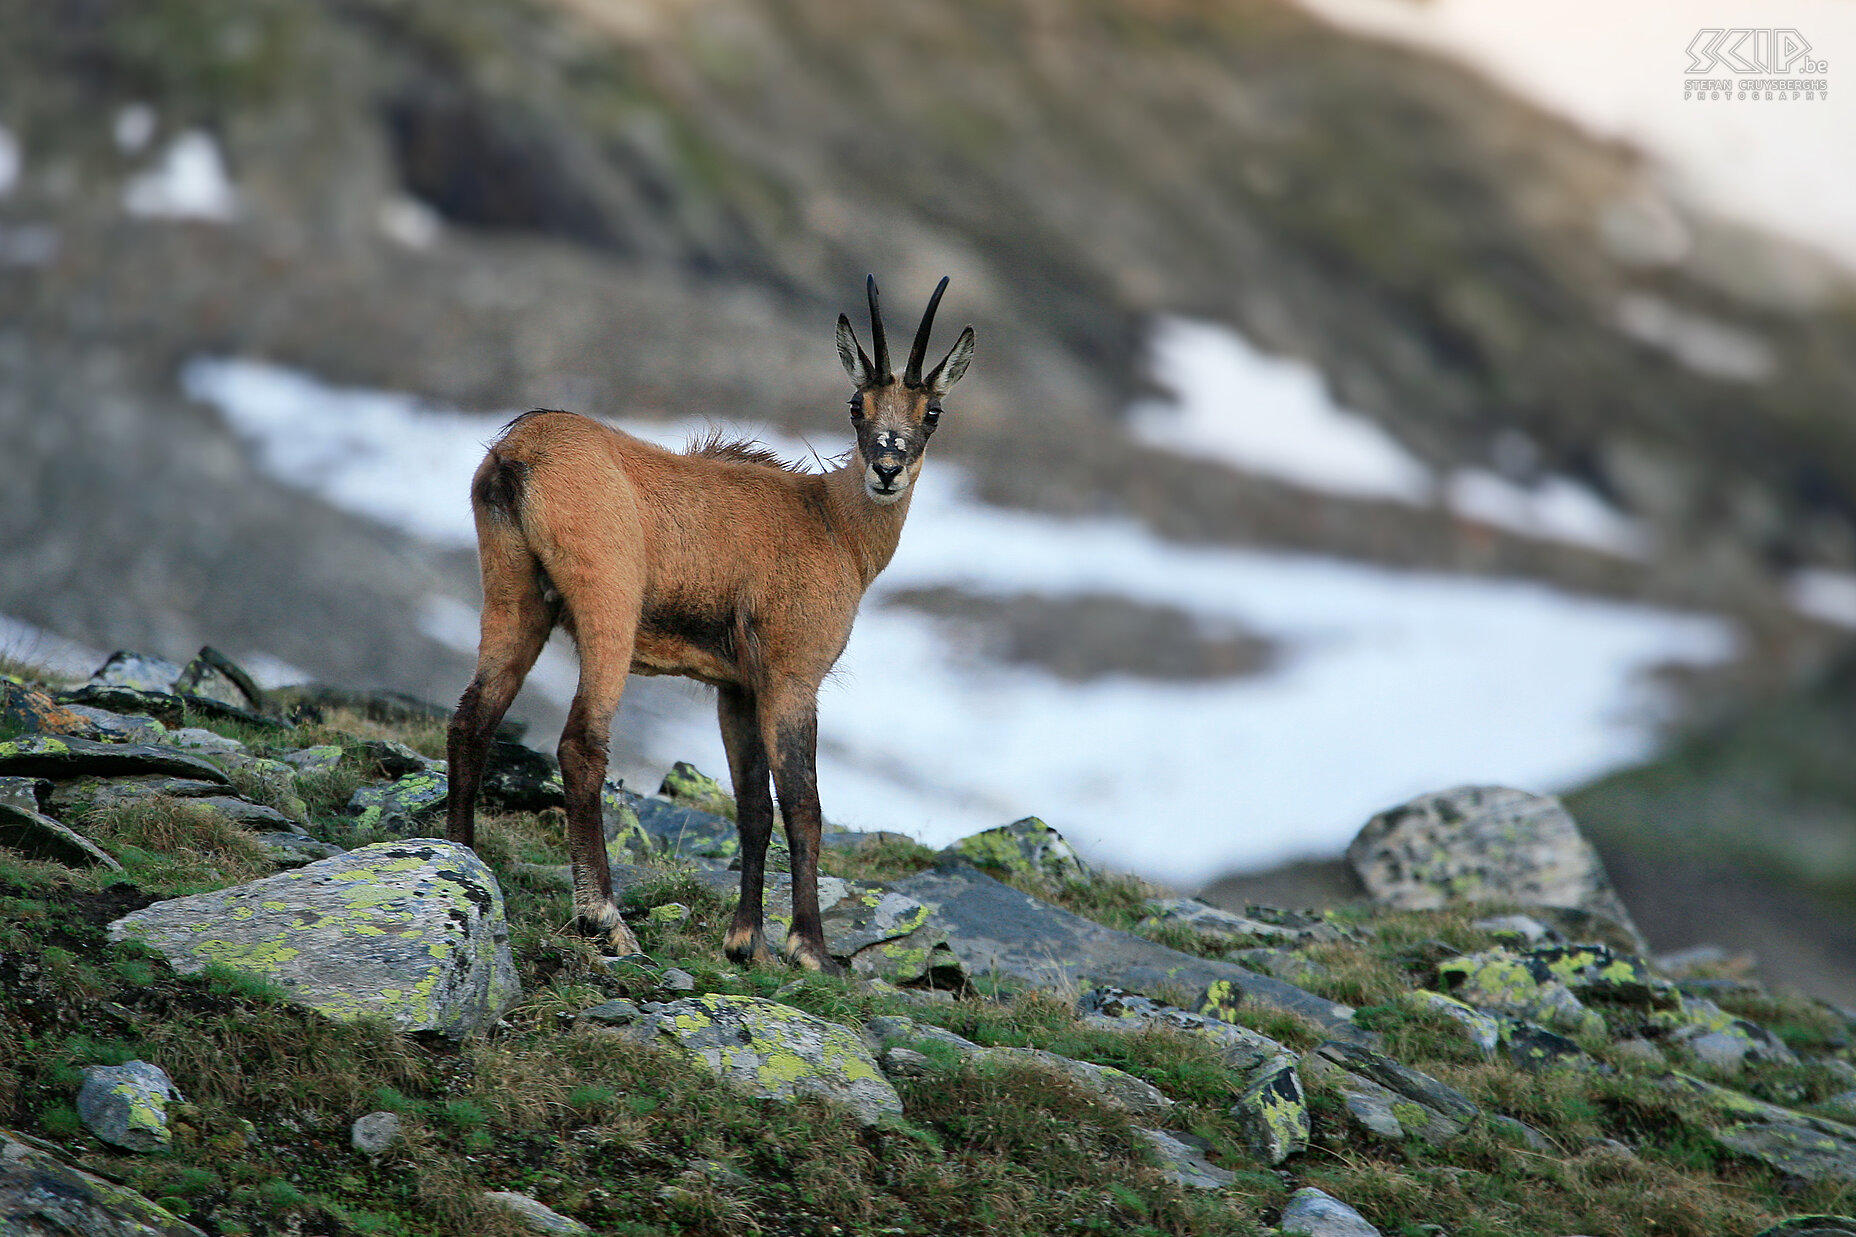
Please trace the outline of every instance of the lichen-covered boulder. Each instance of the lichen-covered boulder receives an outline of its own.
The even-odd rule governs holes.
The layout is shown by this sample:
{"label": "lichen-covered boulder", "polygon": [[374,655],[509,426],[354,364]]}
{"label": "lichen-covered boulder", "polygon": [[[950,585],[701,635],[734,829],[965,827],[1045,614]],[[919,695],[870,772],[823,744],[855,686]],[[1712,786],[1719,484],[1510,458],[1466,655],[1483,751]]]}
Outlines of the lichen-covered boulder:
{"label": "lichen-covered boulder", "polygon": [[1557,798],[1501,787],[1467,786],[1421,797],[1373,817],[1350,844],[1346,855],[1374,900],[1401,909],[1417,910],[1493,901],[1581,910],[1613,921],[1641,952],[1642,939],[1614,890],[1598,856]]}
{"label": "lichen-covered boulder", "polygon": [[715,779],[703,773],[690,764],[678,761],[665,776],[658,790],[658,794],[694,809],[731,820],[736,820],[736,804],[733,796]]}
{"label": "lichen-covered boulder", "polygon": [[1465,1096],[1437,1080],[1378,1052],[1347,1042],[1329,1040],[1302,1057],[1301,1065],[1305,1075],[1323,1079],[1339,1093],[1350,1114],[1371,1132],[1392,1141],[1415,1137],[1438,1146],[1463,1133],[1481,1110]]}
{"label": "lichen-covered boulder", "polygon": [[493,874],[469,848],[433,838],[377,843],[259,881],[200,895],[156,903],[110,924],[111,939],[139,939],[163,953],[179,972],[193,973],[217,962],[253,974],[287,989],[298,1002],[334,1018],[385,1017],[405,1031],[436,1031],[459,1039],[493,1022],[520,993],[510,950],[502,893]]}
{"label": "lichen-covered boulder", "polygon": [[1670,1042],[1679,1046],[1700,1062],[1733,1073],[1748,1064],[1797,1064],[1797,1057],[1785,1043],[1766,1028],[1728,1013],[1704,998],[1684,995],[1674,1009],[1652,1013],[1649,1024],[1664,1033]]}
{"label": "lichen-covered boulder", "polygon": [[1250,1151],[1258,1160],[1272,1167],[1305,1150],[1312,1127],[1312,1120],[1302,1082],[1293,1057],[1286,1055],[1256,1071],[1231,1110]]}
{"label": "lichen-covered boulder", "polygon": [[1440,981],[1456,998],[1476,1008],[1534,1021],[1569,1034],[1604,1034],[1604,1018],[1581,1002],[1563,980],[1544,965],[1506,949],[1499,948],[1446,960],[1438,966]]}
{"label": "lichen-covered boulder", "polygon": [[1727,1120],[1711,1132],[1716,1141],[1730,1150],[1763,1163],[1783,1175],[1807,1181],[1856,1185],[1856,1126],[1789,1109],[1676,1072],[1662,1081],[1667,1088],[1698,1097]]}
{"label": "lichen-covered boulder", "polygon": [[92,736],[96,729],[95,723],[55,700],[48,694],[32,686],[0,678],[0,735],[28,732],[56,733]]}
{"label": "lichen-covered boulder", "polygon": [[1112,987],[1099,987],[1084,992],[1075,1005],[1079,1016],[1096,1029],[1138,1031],[1157,1027],[1177,1031],[1213,1042],[1231,1067],[1247,1075],[1291,1054],[1280,1042],[1244,1026],[1169,1005]]}
{"label": "lichen-covered boulder", "polygon": [[83,1171],[63,1161],[48,1148],[0,1128],[0,1233],[22,1235],[81,1234],[85,1237],[205,1237],[201,1231],[136,1192]]}
{"label": "lichen-covered boulder", "polygon": [[76,1097],[76,1108],[86,1127],[100,1140],[126,1149],[145,1152],[167,1148],[172,1137],[167,1125],[167,1105],[178,1096],[166,1071],[150,1063],[137,1060],[118,1066],[90,1066],[85,1073],[85,1080]]}
{"label": "lichen-covered boulder", "polygon": [[1118,1068],[1078,1060],[1045,1050],[1013,1047],[980,1048],[974,1056],[978,1061],[1009,1066],[1018,1065],[1041,1069],[1061,1075],[1093,1095],[1103,1106],[1127,1113],[1138,1119],[1165,1118],[1175,1105],[1156,1087]]}
{"label": "lichen-covered boulder", "polygon": [[148,692],[171,693],[175,681],[183,674],[184,667],[179,664],[159,657],[126,650],[120,650],[113,653],[89,680],[90,686],[121,687]]}
{"label": "lichen-covered boulder", "polygon": [[351,797],[346,809],[360,827],[405,836],[422,835],[445,810],[448,788],[446,774],[431,770],[419,770],[405,775],[390,783],[359,787]]}
{"label": "lichen-covered boulder", "polygon": [[1207,1190],[1221,1189],[1235,1182],[1236,1174],[1212,1165],[1197,1148],[1170,1132],[1136,1127],[1134,1132],[1151,1152],[1165,1176],[1174,1183],[1188,1189]]}
{"label": "lichen-covered boulder", "polygon": [[960,839],[946,850],[983,867],[1062,883],[1089,881],[1095,874],[1058,831],[1037,817],[1029,817]]}
{"label": "lichen-covered boulder", "polygon": [[903,1112],[900,1098],[882,1073],[868,1046],[856,1032],[772,1000],[750,997],[714,994],[643,1006],[648,1016],[633,1032],[641,1039],[675,1045],[709,1070],[756,1095],[785,1100],[803,1092],[845,1103],[866,1126]]}
{"label": "lichen-covered boulder", "polygon": [[98,742],[70,736],[43,734],[26,734],[0,742],[0,775],[65,779],[89,776],[118,777],[150,774],[208,781],[226,787],[229,780],[219,768],[203,758],[173,748],[150,744],[122,744]]}

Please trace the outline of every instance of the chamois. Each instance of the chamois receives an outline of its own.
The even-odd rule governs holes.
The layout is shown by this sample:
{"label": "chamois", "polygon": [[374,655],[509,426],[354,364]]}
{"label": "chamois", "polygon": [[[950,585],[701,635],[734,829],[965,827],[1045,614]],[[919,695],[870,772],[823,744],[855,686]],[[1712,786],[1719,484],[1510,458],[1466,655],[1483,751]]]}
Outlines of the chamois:
{"label": "chamois", "polygon": [[836,350],[856,389],[849,402],[856,449],[829,473],[799,473],[752,444],[711,439],[679,455],[574,413],[543,410],[517,416],[491,446],[470,487],[484,595],[478,664],[449,729],[448,838],[474,845],[474,807],[492,734],[557,623],[572,633],[580,658],[579,686],[559,745],[576,910],[580,923],[622,954],[638,948],[613,901],[601,811],[610,726],[629,673],[682,675],[713,685],[736,799],[741,849],[741,896],[724,948],[735,962],[772,962],[763,933],[763,873],[777,790],[791,851],[793,918],[784,953],[798,966],[836,972],[824,941],[816,888],[822,819],[816,776],[816,692],[845,647],[862,595],[893,556],[943,397],[968,368],[976,338],[968,325],[941,362],[924,376],[922,366],[946,277],[930,297],[900,381],[893,374],[873,275],[866,282],[875,360],[864,352],[845,314],[837,320]]}

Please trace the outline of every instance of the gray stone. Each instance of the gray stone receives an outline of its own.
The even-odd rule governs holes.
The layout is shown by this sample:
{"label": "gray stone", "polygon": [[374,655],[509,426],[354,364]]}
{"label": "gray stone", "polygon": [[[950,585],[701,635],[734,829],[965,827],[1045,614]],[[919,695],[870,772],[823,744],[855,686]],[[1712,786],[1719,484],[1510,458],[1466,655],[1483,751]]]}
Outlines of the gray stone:
{"label": "gray stone", "polygon": [[1312,1126],[1305,1091],[1293,1057],[1285,1056],[1255,1072],[1231,1110],[1251,1154],[1263,1163],[1273,1167],[1306,1149]]}
{"label": "gray stone", "polygon": [[400,1138],[402,1121],[398,1114],[386,1111],[376,1111],[356,1119],[351,1126],[351,1145],[356,1151],[369,1156],[380,1155]]}
{"label": "gray stone", "polygon": [[47,1145],[0,1128],[0,1233],[16,1237],[206,1237],[201,1231],[132,1190],[103,1179],[68,1164]]}
{"label": "gray stone", "polygon": [[1611,1052],[1617,1059],[1659,1068],[1668,1062],[1660,1048],[1642,1037],[1633,1036],[1615,1041],[1611,1046]]}
{"label": "gray stone", "polygon": [[522,1226],[536,1233],[559,1235],[563,1237],[591,1237],[593,1230],[580,1222],[559,1214],[533,1198],[519,1193],[507,1191],[486,1191],[484,1197],[514,1216]]}
{"label": "gray stone", "polygon": [[1250,948],[1230,951],[1224,955],[1226,960],[1299,986],[1324,979],[1329,973],[1326,967],[1295,952],[1277,948]]}
{"label": "gray stone", "polygon": [[643,1007],[648,1016],[636,1029],[639,1039],[674,1045],[708,1070],[756,1095],[784,1100],[805,1092],[845,1104],[866,1126],[902,1112],[902,1103],[858,1033],[775,1001],[752,997],[712,994]]}
{"label": "gray stone", "polygon": [[1104,1030],[1135,1031],[1162,1027],[1213,1042],[1230,1067],[1246,1075],[1291,1054],[1281,1043],[1246,1027],[1158,1002],[1149,998],[1110,987],[1099,987],[1084,993],[1078,1000],[1076,1010],[1090,1025]]}
{"label": "gray stone", "polygon": [[1340,930],[1316,916],[1257,906],[1247,908],[1251,913],[1242,915],[1193,899],[1168,898],[1147,900],[1148,916],[1140,925],[1147,928],[1176,924],[1188,927],[1214,947],[1234,948],[1258,940],[1297,944],[1335,941],[1344,938]]}
{"label": "gray stone", "polygon": [[166,731],[163,742],[185,750],[214,754],[237,753],[242,754],[246,752],[246,746],[240,741],[203,728],[189,727]]}
{"label": "gray stone", "polygon": [[1856,1126],[1789,1109],[1676,1072],[1661,1081],[1664,1087],[1699,1097],[1729,1120],[1711,1133],[1722,1146],[1763,1163],[1783,1175],[1813,1182],[1827,1182],[1844,1185],[1856,1184]]}
{"label": "gray stone", "polygon": [[1512,1117],[1499,1114],[1489,1114],[1485,1117],[1491,1127],[1503,1132],[1531,1150],[1543,1153],[1552,1153],[1555,1149],[1554,1144],[1543,1134],[1533,1127]]}
{"label": "gray stone", "polygon": [[1116,1068],[1078,1060],[1045,1050],[1008,1047],[982,1048],[977,1055],[981,1061],[1035,1066],[1063,1076],[1095,1095],[1104,1106],[1124,1112],[1138,1119],[1164,1118],[1171,1112],[1175,1103],[1150,1084]]}
{"label": "gray stone", "polygon": [[300,749],[283,754],[279,759],[301,773],[325,774],[333,772],[340,764],[343,758],[343,748],[333,744],[322,744]]}
{"label": "gray stone", "polygon": [[334,1018],[383,1016],[407,1032],[434,1030],[459,1039],[492,1023],[519,995],[502,895],[493,874],[469,848],[437,839],[413,839],[375,844],[256,882],[152,905],[110,924],[111,939],[140,939],[161,951],[180,973],[194,973],[213,963],[228,965],[277,984],[300,1003]]}
{"label": "gray stone", "polygon": [[265,846],[272,860],[281,866],[296,867],[349,853],[343,848],[296,832],[274,831],[253,834],[253,839]]}
{"label": "gray stone", "polygon": [[1308,1075],[1327,1078],[1341,1092],[1350,1111],[1369,1129],[1390,1140],[1415,1137],[1440,1145],[1465,1132],[1481,1110],[1466,1097],[1437,1080],[1377,1052],[1349,1042],[1331,1041],[1321,1044],[1302,1058],[1302,1068]]}
{"label": "gray stone", "polygon": [[358,826],[401,836],[416,836],[428,832],[430,826],[444,813],[448,788],[445,774],[424,769],[404,775],[389,784],[364,786],[354,792],[347,806],[348,813],[354,817]]}
{"label": "gray stone", "polygon": [[167,1107],[170,1101],[179,1098],[168,1075],[156,1065],[137,1060],[118,1066],[91,1066],[86,1069],[84,1082],[76,1097],[76,1108],[86,1127],[101,1141],[131,1150],[145,1152],[165,1149],[173,1138],[167,1126]]}
{"label": "gray stone", "polygon": [[69,704],[64,707],[90,724],[89,732],[80,736],[101,741],[125,743],[161,743],[168,740],[169,732],[158,720],[143,714],[126,715],[82,704]]}
{"label": "gray stone", "polygon": [[138,691],[170,693],[183,672],[184,666],[159,657],[124,650],[113,653],[88,681],[91,685],[109,687],[127,687]]}
{"label": "gray stone", "polygon": [[1419,988],[1411,994],[1411,999],[1420,1006],[1440,1013],[1460,1024],[1471,1041],[1484,1056],[1493,1058],[1502,1040],[1503,1020],[1447,995]]}
{"label": "gray stone", "polygon": [[736,819],[736,806],[733,796],[715,779],[703,773],[687,762],[678,761],[663,778],[657,793],[665,798],[710,814],[732,820]]}
{"label": "gray stone", "polygon": [[980,866],[1061,884],[1086,882],[1094,878],[1093,870],[1076,853],[1060,833],[1035,816],[1026,818],[963,838],[946,848],[945,854],[958,857]]}
{"label": "gray stone", "polygon": [[1447,960],[1437,966],[1440,979],[1456,998],[1476,1008],[1536,1022],[1566,1033],[1600,1035],[1606,1031],[1602,1016],[1586,1007],[1561,978],[1527,956],[1499,948]]}
{"label": "gray stone", "polygon": [[49,794],[53,784],[43,778],[10,777],[0,777],[0,807],[10,807],[33,813],[42,812],[46,806],[45,796]]}
{"label": "gray stone", "polygon": [[34,811],[0,801],[0,846],[18,852],[27,857],[78,867],[98,866],[118,871],[123,870],[120,863],[86,837],[56,820]]}
{"label": "gray stone", "polygon": [[890,1077],[924,1077],[936,1072],[933,1063],[929,1057],[915,1050],[902,1047],[894,1047],[883,1051],[879,1059],[882,1070]]}
{"label": "gray stone", "polygon": [[203,797],[195,801],[212,809],[232,823],[246,829],[265,831],[297,832],[300,828],[291,818],[271,807],[241,798],[215,795]]}
{"label": "gray stone", "polygon": [[1159,1130],[1136,1128],[1135,1132],[1153,1153],[1166,1177],[1174,1183],[1189,1189],[1212,1190],[1224,1188],[1236,1180],[1236,1174],[1210,1164],[1199,1150],[1173,1133]]}
{"label": "gray stone", "polygon": [[659,985],[670,992],[694,992],[696,985],[695,976],[679,968],[670,968],[662,973]]}
{"label": "gray stone", "polygon": [[1513,938],[1525,947],[1558,943],[1558,932],[1534,918],[1520,913],[1479,919],[1472,922],[1471,927],[1494,934]]}
{"label": "gray stone", "polygon": [[1061,993],[1103,984],[1135,992],[1187,991],[1198,1011],[1216,1017],[1248,1001],[1305,1016],[1334,1036],[1365,1034],[1351,1024],[1352,1008],[1313,995],[1285,982],[1230,963],[1199,958],[1090,921],[998,882],[966,863],[954,860],[891,885],[889,889],[935,909],[923,927],[945,942],[953,954],[971,973]]}
{"label": "gray stone", "polygon": [[1277,1224],[1284,1237],[1381,1237],[1380,1231],[1350,1206],[1317,1188],[1304,1187],[1293,1194]]}
{"label": "gray stone", "polygon": [[193,799],[226,795],[227,788],[224,783],[158,774],[108,778],[82,777],[56,783],[48,796],[53,813],[70,813],[91,810],[110,810],[143,802],[157,797]]}
{"label": "gray stone", "polygon": [[1705,998],[1682,995],[1675,1010],[1656,1012],[1651,1019],[1653,1025],[1663,1028],[1670,1043],[1686,1051],[1699,1061],[1726,1072],[1736,1072],[1748,1064],[1796,1064],[1798,1058],[1784,1042],[1765,1028],[1727,1013]]}
{"label": "gray stone", "polygon": [[629,1026],[645,1017],[639,1006],[632,1002],[621,998],[612,1000],[582,1011],[576,1018],[607,1026]]}
{"label": "gray stone", "polygon": [[153,774],[208,781],[224,787],[230,784],[225,774],[216,766],[201,757],[160,745],[103,743],[62,735],[26,734],[0,743],[0,775],[65,779],[88,776],[113,777]]}
{"label": "gray stone", "polygon": [[981,1046],[935,1024],[898,1016],[883,1016],[870,1020],[865,1026],[865,1039],[880,1049],[895,1045],[927,1042],[941,1045],[965,1056],[973,1056],[986,1051]]}
{"label": "gray stone", "polygon": [[1531,906],[1566,907],[1605,917],[1624,931],[1641,953],[1643,940],[1614,890],[1598,856],[1557,799],[1501,787],[1467,786],[1421,797],[1372,818],[1348,848],[1348,859],[1374,900],[1401,909],[1430,909],[1495,901]]}
{"label": "gray stone", "polygon": [[240,709],[261,713],[265,707],[264,695],[249,674],[232,659],[210,646],[204,646],[173,681],[173,691],[182,695],[210,700]]}

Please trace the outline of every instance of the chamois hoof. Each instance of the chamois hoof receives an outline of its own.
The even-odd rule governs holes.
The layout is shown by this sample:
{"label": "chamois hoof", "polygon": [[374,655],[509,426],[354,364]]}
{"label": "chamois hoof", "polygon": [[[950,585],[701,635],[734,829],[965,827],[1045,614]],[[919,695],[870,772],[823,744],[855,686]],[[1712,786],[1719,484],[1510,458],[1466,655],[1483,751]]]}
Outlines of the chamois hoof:
{"label": "chamois hoof", "polygon": [[579,925],[588,935],[601,939],[612,952],[619,956],[639,954],[643,952],[635,936],[622,919],[617,907],[608,901],[601,907],[594,909],[581,909],[578,918]]}
{"label": "chamois hoof", "polygon": [[760,967],[772,967],[778,960],[766,944],[762,929],[731,928],[725,937],[724,946],[725,955],[731,962],[741,965]]}
{"label": "chamois hoof", "polygon": [[787,961],[794,966],[832,976],[842,976],[846,974],[844,967],[831,957],[821,943],[808,942],[795,937],[789,937],[784,951]]}

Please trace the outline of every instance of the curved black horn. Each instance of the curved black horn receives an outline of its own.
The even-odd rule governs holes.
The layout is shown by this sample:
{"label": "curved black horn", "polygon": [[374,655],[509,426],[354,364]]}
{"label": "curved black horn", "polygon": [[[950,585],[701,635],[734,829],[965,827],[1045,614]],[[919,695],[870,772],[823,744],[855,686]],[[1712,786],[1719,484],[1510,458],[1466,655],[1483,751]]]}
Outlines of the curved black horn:
{"label": "curved black horn", "polygon": [[907,385],[920,386],[922,382],[922,366],[930,339],[934,318],[940,301],[950,279],[944,276],[937,286],[929,301],[911,348],[904,379]]}
{"label": "curved black horn", "polygon": [[875,358],[875,381],[888,382],[893,376],[890,363],[887,341],[880,314],[878,299],[878,290],[872,273],[867,278],[867,294],[871,320]]}

